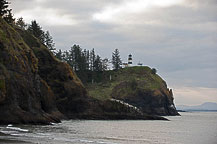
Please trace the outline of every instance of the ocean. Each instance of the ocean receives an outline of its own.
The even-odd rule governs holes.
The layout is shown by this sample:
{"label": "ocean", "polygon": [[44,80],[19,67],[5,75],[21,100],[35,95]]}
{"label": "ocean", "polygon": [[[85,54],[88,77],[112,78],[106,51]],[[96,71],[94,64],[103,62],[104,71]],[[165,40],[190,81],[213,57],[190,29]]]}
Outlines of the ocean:
{"label": "ocean", "polygon": [[128,120],[83,120],[76,120],[62,121],[62,123],[50,125],[43,126],[37,125],[0,125],[0,143],[10,144],[21,143],[46,144],[217,144],[217,112],[181,112],[181,116],[174,116],[166,117],[171,121]]}

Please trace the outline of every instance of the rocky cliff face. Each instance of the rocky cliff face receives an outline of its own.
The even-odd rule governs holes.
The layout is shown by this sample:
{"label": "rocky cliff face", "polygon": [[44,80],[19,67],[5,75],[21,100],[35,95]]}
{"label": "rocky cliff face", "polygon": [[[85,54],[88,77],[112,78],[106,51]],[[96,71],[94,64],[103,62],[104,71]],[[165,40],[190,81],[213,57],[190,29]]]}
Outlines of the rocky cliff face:
{"label": "rocky cliff face", "polygon": [[13,27],[13,28],[0,19],[0,35],[1,33],[0,42],[0,123],[39,123],[60,122],[60,119],[72,116],[87,110],[89,106],[88,98],[86,94],[86,90],[81,82],[72,70],[69,65],[56,59],[46,47],[36,38],[29,33],[17,27]]}
{"label": "rocky cliff face", "polygon": [[67,64],[56,59],[45,46],[40,43],[37,39],[27,32],[19,29],[16,29],[20,34],[33,51],[38,60],[38,72],[41,78],[49,85],[55,96],[56,100],[57,107],[61,113],[62,113],[68,117],[70,117],[75,114],[84,112],[88,107],[89,104],[86,90],[80,80],[72,70],[70,66]]}
{"label": "rocky cliff face", "polygon": [[169,115],[179,115],[177,111],[173,102],[174,99],[173,96],[172,90],[167,88],[166,82],[162,79],[149,68],[147,67],[130,67],[122,71],[123,75],[123,76],[127,76],[125,80],[126,81],[122,81],[116,85],[115,86],[112,90],[111,96],[116,99],[119,99],[124,101],[139,108],[143,112],[149,114],[160,115],[164,116]]}
{"label": "rocky cliff face", "polygon": [[165,81],[156,74],[148,67],[129,67],[116,71],[112,71],[105,75],[105,77],[111,77],[111,80],[105,79],[107,80],[93,87],[89,86],[90,95],[97,98],[102,99],[111,99],[111,98],[115,99],[120,100],[136,107],[144,113],[152,115],[159,115],[163,116],[170,115],[179,115],[177,111],[173,102],[173,95],[172,90],[168,89]]}
{"label": "rocky cliff face", "polygon": [[44,80],[39,76],[38,69],[38,60],[33,52],[23,40],[21,36],[12,28],[7,24],[0,18],[0,123],[40,123],[59,122],[59,118],[62,116],[55,106],[54,95],[50,88]]}
{"label": "rocky cliff face", "polygon": [[[144,113],[158,115],[164,116],[169,115],[178,115],[178,113],[173,102],[173,97],[172,90],[170,90],[165,87],[159,88],[161,89],[151,90],[147,90],[140,87],[134,86],[136,87],[132,88],[132,83],[130,82],[121,82],[121,83],[115,86],[112,92],[112,96],[113,98],[121,100],[130,104],[137,107],[137,108],[141,109]],[[136,83],[141,84],[144,82],[138,81],[136,81]],[[128,91],[130,89],[133,91]]]}

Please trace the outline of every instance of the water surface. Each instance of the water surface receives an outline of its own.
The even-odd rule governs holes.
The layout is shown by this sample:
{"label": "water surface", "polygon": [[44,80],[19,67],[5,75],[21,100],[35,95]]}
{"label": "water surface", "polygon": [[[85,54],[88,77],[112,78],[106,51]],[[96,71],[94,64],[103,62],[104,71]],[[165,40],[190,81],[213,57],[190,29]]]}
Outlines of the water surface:
{"label": "water surface", "polygon": [[28,143],[57,144],[61,143],[64,144],[132,144],[217,144],[217,112],[186,112],[180,114],[183,116],[167,117],[170,121],[154,121],[132,120],[107,121],[83,120],[77,120],[63,121],[63,123],[46,126],[15,125],[0,126],[0,143]]}

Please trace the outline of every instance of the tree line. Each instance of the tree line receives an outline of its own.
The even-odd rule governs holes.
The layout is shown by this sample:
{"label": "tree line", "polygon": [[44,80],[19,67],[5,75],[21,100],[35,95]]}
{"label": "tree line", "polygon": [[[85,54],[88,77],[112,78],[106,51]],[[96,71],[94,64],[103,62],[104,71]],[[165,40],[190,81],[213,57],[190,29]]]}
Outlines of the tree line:
{"label": "tree line", "polygon": [[122,62],[120,57],[120,53],[118,49],[115,49],[110,60],[107,58],[102,58],[97,54],[95,52],[94,48],[91,50],[83,49],[78,45],[74,45],[68,50],[62,51],[61,49],[57,50],[56,51],[55,44],[52,37],[49,32],[50,31],[44,31],[40,25],[36,20],[32,20],[30,24],[25,23],[24,19],[22,17],[17,19],[13,18],[12,9],[8,9],[9,3],[5,0],[0,0],[0,15],[6,22],[12,26],[16,26],[23,30],[28,32],[40,40],[42,44],[43,44],[53,53],[56,58],[69,64],[76,73],[81,80],[85,83],[92,82],[99,82],[102,80],[103,74],[106,71],[110,69],[109,66],[111,63],[114,70],[117,70],[121,68]]}
{"label": "tree line", "polygon": [[111,68],[109,68],[110,62],[112,65],[113,70],[117,70],[121,68],[122,62],[120,57],[120,53],[118,49],[115,49],[110,60],[107,58],[101,58],[101,56],[95,53],[94,47],[92,50],[83,49],[78,45],[74,44],[69,50],[64,51],[60,49],[56,51],[55,44],[52,37],[49,32],[50,31],[43,31],[42,27],[34,19],[30,24],[26,24],[23,19],[24,18],[18,18],[16,22],[15,21],[15,25],[27,31],[33,35],[37,38],[52,52],[56,58],[69,64],[76,73],[81,80],[85,83],[94,82],[98,82],[102,81],[103,73]]}
{"label": "tree line", "polygon": [[0,17],[2,18],[9,24],[13,27],[13,26],[17,26],[24,30],[28,31],[30,33],[40,40],[50,51],[54,52],[55,50],[55,42],[54,44],[53,39],[49,32],[50,31],[44,31],[40,25],[35,21],[37,20],[32,20],[30,24],[26,24],[23,19],[22,17],[17,19],[15,19],[12,13],[12,9],[10,9],[8,8],[10,3],[5,0],[0,0]]}
{"label": "tree line", "polygon": [[110,69],[110,63],[112,64],[112,68],[115,70],[117,70],[121,68],[122,60],[121,62],[120,54],[118,49],[115,49],[113,53],[112,54],[112,59],[110,60],[107,58],[100,58],[102,57],[97,54],[96,55],[94,47],[92,50],[83,49],[78,45],[74,44],[69,50],[62,51],[61,49],[56,52],[55,55],[59,60],[63,61],[68,63],[76,73],[81,80],[85,83],[95,82],[99,82],[102,81],[105,71],[111,70]]}

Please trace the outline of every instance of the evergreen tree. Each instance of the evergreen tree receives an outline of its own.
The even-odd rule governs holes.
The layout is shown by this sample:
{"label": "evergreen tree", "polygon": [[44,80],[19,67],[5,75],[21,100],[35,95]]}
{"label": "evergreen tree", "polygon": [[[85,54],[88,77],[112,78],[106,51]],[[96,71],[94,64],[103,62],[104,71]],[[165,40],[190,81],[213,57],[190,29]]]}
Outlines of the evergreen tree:
{"label": "evergreen tree", "polygon": [[24,29],[25,30],[27,25],[24,21],[22,17],[21,17],[19,18],[18,18],[15,24],[22,29]]}
{"label": "evergreen tree", "polygon": [[81,71],[86,69],[85,58],[85,56],[83,52],[82,51],[82,50],[79,45],[73,45],[73,47],[71,47],[70,54],[72,61],[72,66],[75,71]]}
{"label": "evergreen tree", "polygon": [[9,24],[13,24],[15,20],[13,17],[12,13],[12,9],[8,9],[9,4],[10,3],[5,0],[0,0],[0,17],[1,17]]}
{"label": "evergreen tree", "polygon": [[36,21],[37,20],[33,20],[29,26],[27,30],[30,32],[43,43],[45,42],[45,36],[44,32],[40,26]]}
{"label": "evergreen tree", "polygon": [[94,71],[98,71],[96,72],[102,71],[102,63],[101,59],[99,55],[97,55],[93,65],[94,65]]}
{"label": "evergreen tree", "polygon": [[60,48],[56,53],[56,55],[55,55],[57,59],[61,60],[62,62],[63,58],[63,54]]}
{"label": "evergreen tree", "polygon": [[73,46],[74,50],[75,62],[75,71],[78,71],[80,67],[80,64],[79,66],[81,59],[81,50],[79,45],[75,45]]}
{"label": "evergreen tree", "polygon": [[8,13],[8,8],[7,10],[9,3],[5,0],[0,0],[0,17],[2,17],[6,14]]}
{"label": "evergreen tree", "polygon": [[93,71],[94,71],[94,62],[96,58],[95,53],[95,52],[94,48],[93,48],[90,53],[90,70]]}
{"label": "evergreen tree", "polygon": [[54,44],[53,39],[49,32],[50,31],[46,31],[46,33],[44,35],[44,43],[48,49],[52,52],[54,52],[56,50],[55,47],[55,42]]}
{"label": "evergreen tree", "polygon": [[13,24],[15,22],[15,18],[14,20],[11,10],[12,12],[12,9],[8,9],[10,10],[7,10],[7,15],[6,13],[4,17],[3,17],[5,21],[9,24]]}
{"label": "evergreen tree", "polygon": [[78,61],[78,65],[79,71],[83,73],[84,72],[86,71],[86,60],[84,52],[81,51],[80,54]]}
{"label": "evergreen tree", "polygon": [[69,51],[69,55],[70,61],[68,62],[74,71],[75,69],[75,54],[74,49],[75,45],[72,47],[71,48]]}
{"label": "evergreen tree", "polygon": [[90,60],[89,62],[90,57],[89,50],[84,49],[83,53],[84,53],[85,60],[86,70],[89,70],[90,64]]}
{"label": "evergreen tree", "polygon": [[70,59],[70,55],[68,51],[67,50],[63,52],[64,58],[63,56],[63,60],[69,64]]}
{"label": "evergreen tree", "polygon": [[109,62],[108,58],[106,58],[102,60],[102,71],[104,71],[108,70]]}
{"label": "evergreen tree", "polygon": [[120,69],[122,64],[121,57],[120,59],[120,54],[118,49],[114,49],[116,50],[112,53],[112,59],[113,69],[116,70]]}

